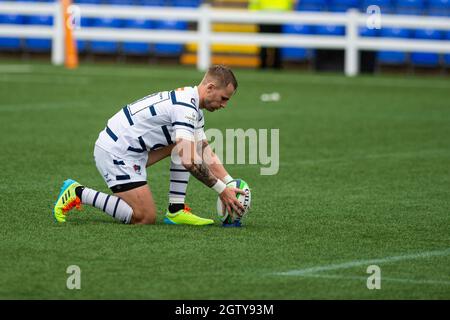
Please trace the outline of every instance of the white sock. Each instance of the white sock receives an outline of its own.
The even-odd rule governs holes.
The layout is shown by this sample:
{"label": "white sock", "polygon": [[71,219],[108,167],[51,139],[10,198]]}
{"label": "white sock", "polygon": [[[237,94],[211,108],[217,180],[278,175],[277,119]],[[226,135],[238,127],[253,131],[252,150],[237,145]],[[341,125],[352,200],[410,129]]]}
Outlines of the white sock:
{"label": "white sock", "polygon": [[170,178],[169,201],[170,204],[183,204],[185,200],[186,192],[189,180],[190,174],[182,165],[177,165],[172,160],[170,170]]}
{"label": "white sock", "polygon": [[107,194],[85,187],[81,194],[81,202],[84,204],[90,205],[99,209],[103,211],[115,219],[122,222],[126,224],[130,224],[133,211],[131,207],[123,200],[116,196]]}

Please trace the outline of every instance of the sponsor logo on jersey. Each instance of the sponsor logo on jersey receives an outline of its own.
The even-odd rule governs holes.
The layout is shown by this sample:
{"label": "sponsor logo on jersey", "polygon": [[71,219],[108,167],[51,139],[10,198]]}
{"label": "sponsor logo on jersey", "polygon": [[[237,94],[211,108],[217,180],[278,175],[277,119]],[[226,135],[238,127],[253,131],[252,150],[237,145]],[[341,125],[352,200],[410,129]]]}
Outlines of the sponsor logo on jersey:
{"label": "sponsor logo on jersey", "polygon": [[106,182],[109,182],[113,180],[110,178],[109,177],[109,173],[106,173],[104,176]]}
{"label": "sponsor logo on jersey", "polygon": [[137,165],[133,165],[133,168],[137,174],[141,174],[141,166]]}
{"label": "sponsor logo on jersey", "polygon": [[185,118],[194,123],[196,122],[196,113],[194,112],[193,111],[191,115],[185,115]]}

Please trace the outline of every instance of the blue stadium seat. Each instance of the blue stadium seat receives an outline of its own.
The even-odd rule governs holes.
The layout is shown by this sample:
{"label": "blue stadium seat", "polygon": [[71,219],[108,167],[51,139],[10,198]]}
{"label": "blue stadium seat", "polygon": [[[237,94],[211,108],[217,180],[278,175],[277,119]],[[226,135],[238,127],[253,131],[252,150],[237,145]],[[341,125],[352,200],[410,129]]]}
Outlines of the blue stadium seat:
{"label": "blue stadium seat", "polygon": [[429,0],[428,5],[428,15],[437,16],[450,16],[450,0]]}
{"label": "blue stadium seat", "polygon": [[[411,55],[411,60],[412,64],[417,66],[432,67],[437,67],[439,64],[439,54],[435,53],[413,52]],[[440,31],[432,29],[418,29],[415,33],[415,38],[420,39],[439,40],[442,38],[442,34]]]}
{"label": "blue stadium seat", "polygon": [[[124,53],[128,54],[137,55],[145,55],[150,53],[150,44],[141,42],[124,42],[122,46]],[[141,19],[131,19],[125,21],[124,28],[142,29],[152,29],[153,25],[151,20]]]}
{"label": "blue stadium seat", "polygon": [[[90,42],[85,40],[77,40],[77,49],[79,53],[84,53],[88,51],[89,51]],[[82,17],[81,16],[80,22],[80,26],[81,28],[85,27],[89,27],[93,25],[93,22],[94,18]]]}
{"label": "blue stadium seat", "polygon": [[360,4],[360,0],[329,0],[328,5],[328,10],[334,12],[344,12],[351,8],[354,8],[359,9],[361,5]]}
{"label": "blue stadium seat", "polygon": [[[25,47],[28,51],[35,52],[47,52],[51,51],[51,39],[25,39]],[[53,16],[38,15],[40,16],[29,16],[26,20],[26,24],[33,25],[46,25],[48,26],[53,25]]]}
{"label": "blue stadium seat", "polygon": [[382,14],[389,14],[394,12],[395,11],[395,7],[393,1],[395,0],[363,0],[361,4],[361,11],[363,12],[367,12],[367,8],[372,5],[375,5],[379,7]]}
{"label": "blue stadium seat", "polygon": [[200,6],[201,2],[201,0],[172,0],[171,2],[172,6],[177,7],[188,7],[195,8]]}
{"label": "blue stadium seat", "polygon": [[[21,40],[22,39],[18,38],[7,37],[3,38],[4,37],[0,38],[0,50],[3,51],[17,51],[21,49]],[[0,15],[0,24],[23,24],[24,22],[24,16],[18,15],[10,14],[8,15]]]}
{"label": "blue stadium seat", "polygon": [[[344,35],[345,33],[345,28],[344,26],[332,25],[317,25],[316,28],[315,33],[319,35],[327,35],[331,36],[336,35]],[[329,3],[327,8],[331,11],[336,12],[345,12],[346,10],[346,6],[349,2],[354,0],[330,0],[335,2],[331,3]],[[340,6],[339,1],[343,1],[344,5]]]}
{"label": "blue stadium seat", "polygon": [[145,6],[165,6],[169,3],[165,0],[137,0],[138,5]]}
{"label": "blue stadium seat", "polygon": [[397,4],[396,8],[395,13],[405,15],[421,15],[425,13],[425,4],[424,0],[397,0]]}
{"label": "blue stadium seat", "polygon": [[[311,55],[311,50],[304,48],[298,48],[283,47],[281,50],[281,55],[283,60],[296,61],[301,61],[309,59]],[[283,25],[283,33],[290,34],[313,34],[313,27],[308,25],[295,25],[290,24],[286,25]]]}
{"label": "blue stadium seat", "polygon": [[376,29],[370,29],[366,27],[368,26],[362,26],[360,27],[359,28],[359,35],[363,37],[376,37],[378,34],[378,30]]}
{"label": "blue stadium seat", "polygon": [[[90,48],[93,53],[112,54],[117,53],[118,49],[118,42],[114,41],[92,41],[91,44],[91,48]],[[94,18],[92,27],[111,28],[121,28],[121,20],[112,18]]]}
{"label": "blue stadium seat", "polygon": [[335,36],[344,35],[345,33],[345,28],[344,26],[336,25],[318,25],[320,26],[316,26],[316,34],[321,35]]}
{"label": "blue stadium seat", "polygon": [[[181,44],[177,44],[155,43],[155,53],[159,55],[167,55],[169,56],[180,55],[183,51],[184,46]],[[165,20],[158,20],[155,24],[155,28],[162,30],[187,30],[187,23],[183,21]]]}
{"label": "blue stadium seat", "polygon": [[76,4],[101,4],[102,2],[102,0],[74,0],[73,2]]}
{"label": "blue stadium seat", "polygon": [[302,1],[298,1],[295,7],[296,12],[297,11],[326,11],[327,9],[327,1],[325,0],[300,0]]}
{"label": "blue stadium seat", "polygon": [[[444,64],[446,67],[450,67],[450,54],[444,54],[443,61],[444,59]],[[450,31],[446,31],[448,32],[445,32],[445,40],[446,38],[449,42],[450,40]]]}
{"label": "blue stadium seat", "polygon": [[[377,61],[382,64],[399,65],[407,63],[408,56],[405,52],[391,51],[378,51],[377,54]],[[396,28],[382,28],[380,31],[380,37],[401,38],[410,38],[410,30],[406,29]]]}
{"label": "blue stadium seat", "polygon": [[104,0],[103,3],[103,4],[116,5],[128,5],[126,6],[134,5],[134,0]]}

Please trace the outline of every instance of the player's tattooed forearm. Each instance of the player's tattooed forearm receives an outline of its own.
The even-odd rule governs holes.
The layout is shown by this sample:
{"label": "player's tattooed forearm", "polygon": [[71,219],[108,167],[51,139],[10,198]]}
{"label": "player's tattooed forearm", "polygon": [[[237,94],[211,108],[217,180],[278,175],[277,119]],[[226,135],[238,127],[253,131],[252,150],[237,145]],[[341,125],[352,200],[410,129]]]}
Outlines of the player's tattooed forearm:
{"label": "player's tattooed forearm", "polygon": [[203,161],[202,163],[198,164],[193,164],[189,166],[188,171],[195,177],[209,187],[212,187],[216,182],[217,184],[217,178],[213,175],[211,173],[209,169]]}

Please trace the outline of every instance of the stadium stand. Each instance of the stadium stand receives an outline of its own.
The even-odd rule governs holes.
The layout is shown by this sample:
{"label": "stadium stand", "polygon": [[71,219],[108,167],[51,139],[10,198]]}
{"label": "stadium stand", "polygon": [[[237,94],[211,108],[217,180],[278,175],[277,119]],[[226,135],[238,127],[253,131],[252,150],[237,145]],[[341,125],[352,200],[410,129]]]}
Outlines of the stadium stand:
{"label": "stadium stand", "polygon": [[[32,39],[25,39],[25,47],[27,51],[32,52],[51,52],[51,39],[40,39],[34,38]],[[48,16],[40,15],[38,16],[29,16],[25,18],[26,24],[33,25],[53,25],[53,16]]]}
{"label": "stadium stand", "polygon": [[432,16],[450,16],[450,0],[429,0],[427,13]]}
{"label": "stadium stand", "polygon": [[[450,17],[450,0],[299,0],[295,6],[295,11],[319,11],[344,12],[350,8],[355,8],[364,13],[370,5],[379,6],[381,13],[390,14],[435,16],[441,16]],[[196,64],[197,45],[193,43],[186,45],[181,44],[129,42],[120,43],[116,41],[89,41],[77,40],[77,46],[80,53],[95,54],[175,57],[184,64]],[[196,24],[177,20],[154,21],[143,19],[124,20],[105,18],[93,18],[81,17],[80,27],[103,27],[172,30],[181,30],[196,29]],[[413,52],[409,53],[398,51],[377,51],[376,56],[377,65],[408,65],[424,67],[450,67],[450,54]],[[213,44],[212,49],[212,63],[225,63],[232,66],[255,67],[259,65],[259,47],[250,45]],[[359,36],[368,37],[409,38],[439,40],[450,40],[450,31],[434,30],[429,29],[413,30],[394,28],[370,29],[366,27],[360,27]],[[25,39],[0,37],[0,52],[34,52],[49,53],[51,49],[51,39]],[[97,4],[186,7],[197,7],[204,1],[200,0],[74,0],[74,4]],[[334,35],[343,35],[345,31],[345,26],[329,25],[315,26],[287,24],[282,27],[285,34]],[[8,14],[2,14],[0,18],[0,24],[39,25],[53,25],[52,17],[39,15],[27,16]],[[317,50],[302,48],[282,48],[282,59],[286,62],[310,62],[317,58]],[[216,32],[257,32],[257,26],[253,24],[214,24],[212,29]],[[248,0],[214,0],[209,2],[215,7],[247,9]],[[30,2],[52,2],[56,0],[20,0]]]}
{"label": "stadium stand", "polygon": [[[450,68],[450,54],[444,54],[444,66],[448,68]],[[447,31],[446,34],[445,39],[450,40],[450,31]]]}
{"label": "stadium stand", "polygon": [[[435,53],[413,52],[411,54],[411,62],[414,66],[429,67],[438,67],[440,62],[440,58],[439,54]],[[430,29],[419,29],[415,31],[415,38],[420,39],[440,40],[442,37],[441,31]]]}
{"label": "stadium stand", "polygon": [[[218,64],[226,64],[231,66],[248,67],[255,67],[259,66],[259,47],[252,45],[212,44],[212,62]],[[255,24],[215,23],[212,27],[214,32],[242,32],[257,33],[258,29]],[[247,9],[248,4],[248,0],[221,0],[219,1],[213,1],[212,5],[217,8]],[[191,43],[186,46],[186,52],[182,55],[180,60],[182,64],[193,65],[197,64],[197,44]]]}
{"label": "stadium stand", "polygon": [[344,12],[351,8],[359,9],[360,5],[359,0],[329,0],[328,5],[328,10],[334,12]]}
{"label": "stadium stand", "polygon": [[[286,48],[282,48],[281,53],[283,61],[303,61],[308,60],[311,56],[312,52],[313,51],[305,48],[292,48],[288,47]],[[313,34],[313,26],[305,25],[298,25],[288,24],[283,26],[283,33],[290,34]]]}
{"label": "stadium stand", "polygon": [[167,3],[167,1],[163,0],[137,0],[136,3],[137,5],[148,6],[165,6]]}
{"label": "stadium stand", "polygon": [[[146,55],[150,54],[151,48],[149,43],[137,42],[123,42],[122,49],[125,54],[134,55]],[[124,21],[124,28],[143,29],[150,29],[154,28],[152,21],[147,19],[130,19]]]}
{"label": "stadium stand", "polygon": [[363,12],[367,12],[368,8],[371,6],[376,6],[380,9],[380,13],[383,14],[393,14],[395,11],[395,5],[394,0],[362,0],[360,6],[360,11]]}
{"label": "stadium stand", "polygon": [[397,0],[396,3],[396,8],[395,12],[398,14],[409,15],[422,15],[425,11],[425,4],[424,0]]}
{"label": "stadium stand", "polygon": [[[259,47],[252,45],[243,45],[221,44],[212,44],[212,59],[213,63],[220,63],[232,66],[249,67],[257,67],[259,64]],[[213,32],[242,32],[257,33],[257,26],[253,24],[239,25],[241,24],[213,24]],[[186,51],[181,58],[181,63],[191,65],[195,65],[197,61],[197,43],[191,43],[186,46]]]}
{"label": "stadium stand", "polygon": [[300,0],[302,1],[298,1],[296,5],[295,10],[300,11],[326,11],[327,9],[327,1],[325,0]]}
{"label": "stadium stand", "polygon": [[[377,54],[377,59],[379,64],[396,65],[402,65],[406,64],[408,60],[408,56],[405,52],[393,51],[379,51]],[[384,37],[395,38],[408,38],[410,35],[410,31],[406,29],[396,28],[382,28],[380,31],[380,35]]]}
{"label": "stadium stand", "polygon": [[[115,41],[92,41],[90,45],[91,52],[97,54],[113,54],[118,53],[119,43]],[[120,28],[123,22],[119,19],[107,18],[94,18],[92,23],[92,27],[107,28],[105,27],[114,28]]]}
{"label": "stadium stand", "polygon": [[100,0],[74,0],[73,3],[78,4],[100,4],[103,2]]}
{"label": "stadium stand", "polygon": [[[0,50],[3,51],[12,52],[16,52],[22,50],[21,38],[5,37],[0,37]],[[0,15],[0,24],[15,24],[20,25],[24,24],[24,17],[20,15],[9,14],[7,15]]]}
{"label": "stadium stand", "polygon": [[199,6],[201,4],[201,0],[172,0],[171,4],[175,7],[190,7],[194,8]]}
{"label": "stadium stand", "polygon": [[[180,44],[176,44],[156,43],[154,47],[154,51],[156,55],[165,56],[179,56],[182,54],[184,45]],[[185,21],[167,20],[157,20],[155,23],[155,29],[164,30],[187,30],[187,24]]]}

